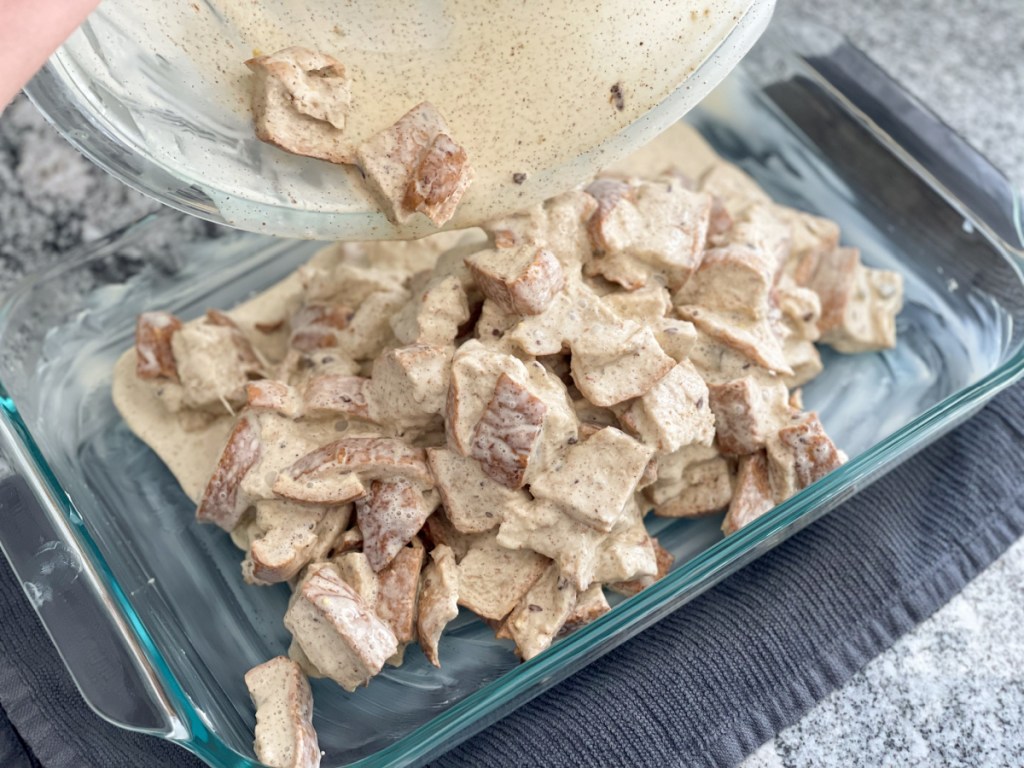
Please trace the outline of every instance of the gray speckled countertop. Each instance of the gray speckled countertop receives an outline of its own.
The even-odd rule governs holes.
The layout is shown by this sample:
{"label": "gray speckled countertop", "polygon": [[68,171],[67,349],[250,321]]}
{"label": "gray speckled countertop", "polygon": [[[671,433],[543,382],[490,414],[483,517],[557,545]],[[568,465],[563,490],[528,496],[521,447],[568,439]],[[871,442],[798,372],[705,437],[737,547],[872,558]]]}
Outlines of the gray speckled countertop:
{"label": "gray speckled countertop", "polygon": [[[1024,544],[1022,540],[930,619],[870,663],[845,686],[815,706],[802,720],[745,760],[744,768],[834,765],[1022,765],[1024,757]],[[1022,186],[1024,186],[1024,8],[1022,0],[794,0],[777,0],[780,6],[816,17],[844,33]],[[0,118],[0,294],[26,273],[50,265],[75,244],[95,238],[154,209],[157,205],[87,164],[47,126],[24,99],[19,99]]]}

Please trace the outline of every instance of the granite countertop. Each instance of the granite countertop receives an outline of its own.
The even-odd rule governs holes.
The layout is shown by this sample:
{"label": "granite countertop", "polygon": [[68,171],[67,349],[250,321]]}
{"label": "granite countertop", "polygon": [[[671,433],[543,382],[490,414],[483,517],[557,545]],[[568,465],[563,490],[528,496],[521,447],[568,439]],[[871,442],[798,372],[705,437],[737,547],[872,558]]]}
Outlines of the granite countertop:
{"label": "granite countertop", "polygon": [[[854,678],[742,763],[746,768],[834,764],[859,765],[1019,765],[1024,757],[1024,592],[1024,541],[1020,541],[941,610],[866,666]],[[1024,175],[1024,6],[1021,0],[989,0],[968,4],[955,0],[858,0],[778,0],[779,5],[814,16],[845,34],[1023,187]],[[0,295],[25,274],[54,263],[68,249],[136,219],[158,206],[91,166],[51,130],[22,97],[0,117]]]}

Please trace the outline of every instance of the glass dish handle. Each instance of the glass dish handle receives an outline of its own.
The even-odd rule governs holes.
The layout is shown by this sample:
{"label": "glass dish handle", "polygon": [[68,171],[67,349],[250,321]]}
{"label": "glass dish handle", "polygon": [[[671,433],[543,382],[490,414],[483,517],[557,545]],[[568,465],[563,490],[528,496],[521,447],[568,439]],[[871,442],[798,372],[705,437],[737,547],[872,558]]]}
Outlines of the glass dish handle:
{"label": "glass dish handle", "polygon": [[16,428],[0,409],[0,455],[14,464],[14,474],[0,473],[0,546],[24,591],[87,704],[102,717],[121,726],[166,737],[180,737],[184,729],[128,625],[128,621],[83,552],[75,534],[57,511],[66,503],[43,482],[33,483],[26,479],[34,475],[18,465],[32,460],[14,444],[12,430]]}
{"label": "glass dish handle", "polygon": [[[841,96],[862,118],[871,122],[890,138],[890,149],[917,164],[932,176],[951,201],[972,213],[977,220],[984,221],[992,234],[1020,258],[1024,256],[1024,195],[988,160],[926,106],[908,93],[865,54],[844,38],[839,43],[826,52],[809,40],[799,40],[799,47],[816,52],[804,55],[804,62],[813,74]],[[816,34],[814,25],[805,25],[793,31],[795,38]]]}

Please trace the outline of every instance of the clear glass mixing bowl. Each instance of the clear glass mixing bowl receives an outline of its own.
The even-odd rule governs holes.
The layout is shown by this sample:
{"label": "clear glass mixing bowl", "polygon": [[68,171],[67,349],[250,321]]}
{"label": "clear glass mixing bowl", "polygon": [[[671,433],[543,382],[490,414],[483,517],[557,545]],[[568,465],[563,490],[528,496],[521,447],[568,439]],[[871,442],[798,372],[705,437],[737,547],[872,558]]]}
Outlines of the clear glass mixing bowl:
{"label": "clear glass mixing bowl", "polygon": [[[218,9],[231,6],[230,0],[158,5],[134,0],[107,0],[59,50],[25,90],[34,103],[64,136],[88,158],[129,185],[167,205],[202,218],[256,232],[307,239],[370,239],[421,236],[429,231],[426,220],[399,231],[375,208],[356,170],[288,154],[255,139],[250,117],[210,84],[181,40],[180,15],[193,12],[223,26],[224,40],[239,71],[224,75],[239,91],[245,71],[242,61],[254,52],[238,48],[259,38],[241,32]],[[709,0],[703,4],[730,19],[705,34],[691,57],[696,66],[660,104],[652,95],[650,109],[637,120],[567,161],[577,167],[579,181],[651,138],[698,103],[746,53],[767,26],[775,0]],[[541,165],[530,177],[528,201],[535,202],[560,192],[556,164]],[[567,88],[565,53],[553,50],[550,88]],[[399,12],[387,0],[358,4],[361,18]],[[447,8],[446,2],[404,3],[402,12],[428,15]],[[497,25],[514,12],[510,2],[481,5]],[[571,14],[606,11],[615,4],[610,0],[593,0],[586,7],[572,4]],[[551,16],[570,12],[568,2],[552,6]],[[455,219],[455,227],[474,223]]]}

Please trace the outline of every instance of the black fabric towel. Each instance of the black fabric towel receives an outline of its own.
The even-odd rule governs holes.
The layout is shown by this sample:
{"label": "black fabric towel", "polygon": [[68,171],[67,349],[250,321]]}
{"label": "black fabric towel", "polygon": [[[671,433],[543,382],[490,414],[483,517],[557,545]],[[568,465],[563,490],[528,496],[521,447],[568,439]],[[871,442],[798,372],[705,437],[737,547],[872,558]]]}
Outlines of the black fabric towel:
{"label": "black fabric towel", "polygon": [[[438,768],[470,766],[730,766],[785,727],[953,595],[1002,552],[1024,531],[1024,486],[1019,467],[1019,447],[1024,436],[1024,385],[1016,385],[1002,394],[972,420],[921,453],[841,507],[663,621],[437,760]],[[4,562],[0,580],[0,767],[105,768],[199,765],[196,759],[166,742],[121,731],[99,720],[85,707]]]}

